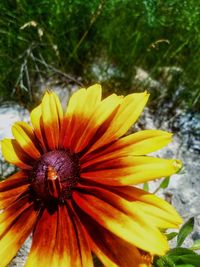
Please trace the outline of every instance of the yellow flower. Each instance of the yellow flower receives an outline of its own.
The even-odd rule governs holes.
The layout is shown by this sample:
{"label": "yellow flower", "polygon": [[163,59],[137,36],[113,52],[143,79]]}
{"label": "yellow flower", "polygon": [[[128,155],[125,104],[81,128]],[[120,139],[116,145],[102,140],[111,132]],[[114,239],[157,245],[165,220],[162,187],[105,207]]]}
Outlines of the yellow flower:
{"label": "yellow flower", "polygon": [[144,266],[149,266],[149,255],[163,255],[168,249],[168,242],[159,229],[178,227],[182,220],[173,207],[163,200],[152,194],[146,192],[133,186],[150,180],[170,175],[176,172],[181,165],[179,161],[156,158],[144,155],[161,148],[171,142],[171,134],[160,130],[146,130],[124,136],[127,131],[138,118],[148,99],[148,93],[134,93],[122,98],[113,94],[103,100],[101,98],[101,85],[96,85],[81,89],[70,98],[66,111],[63,110],[56,94],[52,92],[47,92],[42,99],[42,103],[31,112],[31,125],[24,122],[16,122],[12,128],[14,139],[5,139],[1,142],[2,146],[2,152],[6,160],[20,168],[18,172],[0,183],[0,207],[3,211],[0,215],[0,257],[1,267],[6,266],[15,255],[29,234],[33,232],[33,240],[31,249],[25,267],[58,267],[62,266],[81,267],[88,267],[93,266],[92,253],[96,255],[105,266],[135,267]]}

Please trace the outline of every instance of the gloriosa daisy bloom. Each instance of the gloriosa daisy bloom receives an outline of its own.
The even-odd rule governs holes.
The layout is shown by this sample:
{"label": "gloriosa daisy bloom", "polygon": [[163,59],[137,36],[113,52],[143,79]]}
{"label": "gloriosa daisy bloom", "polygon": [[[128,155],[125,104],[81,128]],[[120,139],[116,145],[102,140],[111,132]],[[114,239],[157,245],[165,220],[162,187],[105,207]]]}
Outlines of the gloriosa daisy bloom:
{"label": "gloriosa daisy bloom", "polygon": [[25,267],[89,267],[93,266],[92,254],[96,255],[105,266],[114,267],[118,266],[123,267],[151,266],[151,255],[163,255],[169,249],[167,240],[159,229],[176,228],[183,221],[171,205],[154,195],[132,186],[154,179],[172,175],[179,169],[181,164],[178,160],[156,158],[144,155],[161,148],[171,141],[171,134],[160,130],[145,130],[125,136],[127,131],[139,117],[148,99],[148,93],[133,93],[124,97],[113,94],[103,100],[101,98],[101,85],[95,85],[85,89],[81,89],[74,93],[70,99],[65,113],[56,94],[52,92],[46,92],[40,105],[31,112],[31,125],[24,122],[16,122],[12,128],[14,139],[5,139],[1,141],[3,155],[6,160],[21,169],[15,174],[0,183],[0,255],[1,267],[6,266],[16,254],[28,236],[32,233],[33,239],[32,246]]}

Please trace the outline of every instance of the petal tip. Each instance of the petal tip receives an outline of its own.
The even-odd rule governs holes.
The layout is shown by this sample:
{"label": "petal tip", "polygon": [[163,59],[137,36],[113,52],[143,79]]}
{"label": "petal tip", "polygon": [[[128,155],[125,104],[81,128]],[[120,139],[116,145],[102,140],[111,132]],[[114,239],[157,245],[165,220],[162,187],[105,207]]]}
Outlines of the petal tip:
{"label": "petal tip", "polygon": [[182,166],[183,166],[182,161],[176,159],[174,160],[173,161],[173,166],[175,170],[175,174],[176,173],[181,170]]}
{"label": "petal tip", "polygon": [[46,87],[45,92],[43,96],[42,100],[47,97],[49,97],[53,95],[56,95],[56,93],[51,90],[52,89],[47,88]]}
{"label": "petal tip", "polygon": [[149,98],[150,94],[146,89],[143,93],[145,97]]}

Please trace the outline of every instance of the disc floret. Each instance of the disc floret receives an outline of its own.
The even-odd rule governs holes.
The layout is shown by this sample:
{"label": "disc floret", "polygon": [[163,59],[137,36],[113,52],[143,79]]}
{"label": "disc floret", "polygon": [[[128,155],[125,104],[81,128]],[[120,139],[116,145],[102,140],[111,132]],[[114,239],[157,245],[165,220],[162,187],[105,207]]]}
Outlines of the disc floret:
{"label": "disc floret", "polygon": [[78,182],[79,178],[79,160],[76,154],[72,154],[66,150],[55,150],[43,154],[41,158],[37,161],[32,170],[30,175],[31,179],[31,187],[37,198],[45,202],[51,200],[55,200],[60,202],[64,201],[65,198],[69,198],[71,196],[71,192]]}

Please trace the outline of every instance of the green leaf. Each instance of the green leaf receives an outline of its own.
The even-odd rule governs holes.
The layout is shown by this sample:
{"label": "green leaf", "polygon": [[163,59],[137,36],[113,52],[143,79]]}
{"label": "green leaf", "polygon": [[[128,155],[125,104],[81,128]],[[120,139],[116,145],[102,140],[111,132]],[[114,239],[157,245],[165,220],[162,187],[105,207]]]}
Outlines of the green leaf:
{"label": "green leaf", "polygon": [[179,248],[174,248],[169,250],[167,253],[167,255],[189,255],[187,254],[195,255],[196,253],[190,249],[188,248],[181,248],[177,247]]}
{"label": "green leaf", "polygon": [[145,182],[143,185],[143,190],[147,191],[148,192],[149,191],[149,187],[148,182]]}
{"label": "green leaf", "polygon": [[179,234],[176,232],[172,232],[167,234],[166,233],[167,240],[171,240]]}
{"label": "green leaf", "polygon": [[193,244],[191,248],[191,250],[200,250],[200,239],[199,239],[197,240],[196,240]]}
{"label": "green leaf", "polygon": [[177,267],[196,267],[194,265],[190,264],[181,264],[179,265],[179,264],[175,266]]}
{"label": "green leaf", "polygon": [[159,187],[164,189],[168,187],[170,181],[170,177],[166,177],[162,182]]}
{"label": "green leaf", "polygon": [[165,255],[166,256],[164,256],[157,258],[156,259],[153,264],[153,266],[158,267],[176,267],[176,266],[173,262],[169,257]]}
{"label": "green leaf", "polygon": [[194,223],[194,217],[193,217],[189,219],[181,228],[177,236],[177,247],[180,247],[184,241],[187,236],[193,231]]}
{"label": "green leaf", "polygon": [[179,264],[185,266],[182,264],[192,265],[194,267],[199,267],[200,265],[200,255],[196,254],[195,252],[191,250],[186,248],[182,248],[178,247],[171,250],[167,253],[167,255],[175,264],[175,266],[179,266]]}
{"label": "green leaf", "polygon": [[174,256],[189,255],[193,255],[197,254],[193,251],[187,248],[177,247],[176,248],[169,250],[166,255],[168,256],[172,256],[176,255]]}
{"label": "green leaf", "polygon": [[168,184],[169,186],[170,177],[166,177],[161,183],[154,191],[153,193],[155,194],[156,193],[161,189],[163,189],[167,188]]}
{"label": "green leaf", "polygon": [[182,264],[186,263],[187,264],[191,264],[195,266],[195,267],[199,267],[200,263],[200,255],[194,254],[196,255],[189,255],[175,256],[171,256],[170,258],[174,263],[178,264]]}
{"label": "green leaf", "polygon": [[185,255],[180,257],[180,260],[184,263],[188,263],[192,264],[197,267],[199,267],[200,265],[200,255],[194,254],[196,255]]}

